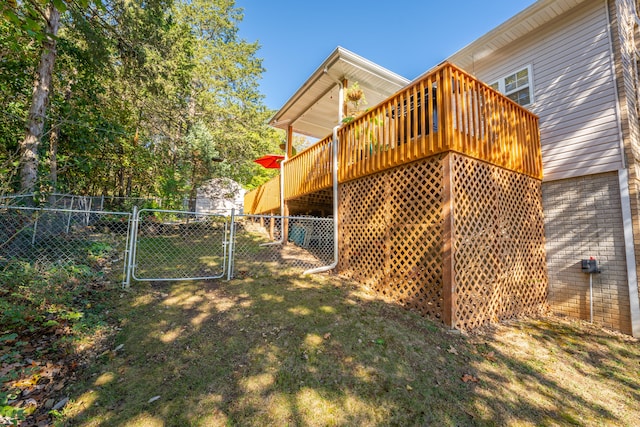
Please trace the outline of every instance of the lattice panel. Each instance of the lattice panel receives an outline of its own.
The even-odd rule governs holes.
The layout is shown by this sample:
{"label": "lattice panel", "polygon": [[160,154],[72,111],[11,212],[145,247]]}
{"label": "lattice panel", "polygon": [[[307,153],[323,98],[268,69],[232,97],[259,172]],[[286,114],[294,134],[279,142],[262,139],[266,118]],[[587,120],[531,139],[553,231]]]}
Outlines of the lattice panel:
{"label": "lattice panel", "polygon": [[352,181],[341,186],[339,202],[341,247],[339,253],[340,264],[339,269],[342,273],[368,286],[375,288],[379,282],[384,280],[384,270],[386,231],[386,222],[385,201],[387,197],[387,184],[389,172],[370,176],[364,179]]}
{"label": "lattice panel", "polygon": [[340,225],[341,245],[339,269],[342,273],[370,287],[379,293],[433,318],[440,318],[442,314],[442,168],[441,155],[346,183],[340,186]]}
{"label": "lattice panel", "polygon": [[461,329],[472,329],[486,323],[528,314],[538,313],[547,309],[547,285],[540,181],[518,173],[512,172],[456,154],[452,154],[452,187],[454,210],[454,219],[452,243],[454,262],[454,277],[456,288],[454,312],[454,326]]}

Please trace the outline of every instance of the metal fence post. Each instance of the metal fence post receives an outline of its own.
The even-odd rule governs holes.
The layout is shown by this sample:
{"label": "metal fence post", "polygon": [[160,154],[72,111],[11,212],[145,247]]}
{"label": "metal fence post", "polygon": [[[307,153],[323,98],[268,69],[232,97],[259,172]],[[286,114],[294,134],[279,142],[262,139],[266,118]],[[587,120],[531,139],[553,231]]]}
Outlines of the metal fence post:
{"label": "metal fence post", "polygon": [[133,207],[131,222],[130,220],[130,229],[128,230],[129,240],[127,247],[126,271],[125,280],[123,283],[123,287],[129,287],[131,278],[134,260],[134,255],[136,248],[136,235],[138,219],[138,210],[137,205]]}
{"label": "metal fence post", "polygon": [[90,223],[90,213],[92,205],[92,198],[90,197],[88,197],[88,203],[85,202],[86,211],[85,216],[85,224],[87,227]]}
{"label": "metal fence post", "polygon": [[35,244],[37,232],[38,224],[39,215],[40,216],[38,212],[41,212],[42,209],[40,207],[40,209],[35,211],[35,215],[36,217],[34,223],[32,239],[32,241],[31,243],[33,247]]}
{"label": "metal fence post", "polygon": [[232,208],[231,211],[230,229],[229,240],[229,247],[228,254],[229,260],[228,265],[227,280],[231,280],[233,273],[234,246],[235,232],[235,208]]}
{"label": "metal fence post", "polygon": [[71,222],[74,199],[74,196],[72,196],[71,199],[71,203],[69,209],[69,213],[68,217],[65,231],[67,235],[69,233],[70,225]]}

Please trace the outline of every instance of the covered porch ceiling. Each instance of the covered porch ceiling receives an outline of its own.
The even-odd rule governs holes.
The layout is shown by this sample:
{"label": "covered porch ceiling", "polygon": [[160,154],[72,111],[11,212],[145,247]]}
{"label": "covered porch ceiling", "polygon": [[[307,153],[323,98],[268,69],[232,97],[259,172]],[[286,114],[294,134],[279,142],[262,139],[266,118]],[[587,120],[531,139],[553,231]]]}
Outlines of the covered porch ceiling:
{"label": "covered porch ceiling", "polygon": [[270,120],[270,125],[285,130],[291,125],[294,132],[316,138],[322,138],[330,134],[334,126],[339,125],[339,114],[342,108],[339,101],[339,83],[346,80],[348,85],[358,82],[359,86],[363,89],[367,103],[366,107],[372,107],[381,102],[408,84],[409,80],[341,47],[337,47],[332,53]]}

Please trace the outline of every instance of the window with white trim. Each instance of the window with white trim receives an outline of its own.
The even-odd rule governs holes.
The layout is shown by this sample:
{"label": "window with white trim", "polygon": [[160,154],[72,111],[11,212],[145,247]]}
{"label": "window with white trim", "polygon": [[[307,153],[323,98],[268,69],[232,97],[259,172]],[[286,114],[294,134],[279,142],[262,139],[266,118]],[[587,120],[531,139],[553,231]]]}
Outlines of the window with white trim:
{"label": "window with white trim", "polygon": [[531,65],[528,66],[502,78],[490,85],[493,88],[499,91],[512,100],[522,106],[527,106],[533,103],[533,94]]}

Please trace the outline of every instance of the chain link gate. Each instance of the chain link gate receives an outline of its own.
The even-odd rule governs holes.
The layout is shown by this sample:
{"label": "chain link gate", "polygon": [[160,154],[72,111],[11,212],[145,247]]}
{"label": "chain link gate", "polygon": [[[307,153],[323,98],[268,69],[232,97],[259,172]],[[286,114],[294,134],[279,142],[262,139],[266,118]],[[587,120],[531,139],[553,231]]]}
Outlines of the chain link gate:
{"label": "chain link gate", "polygon": [[130,239],[132,245],[129,254],[130,277],[138,281],[158,281],[215,279],[224,277],[226,270],[228,242],[227,237],[230,219],[225,215],[167,210],[143,209],[138,211],[134,208],[132,235]]}

